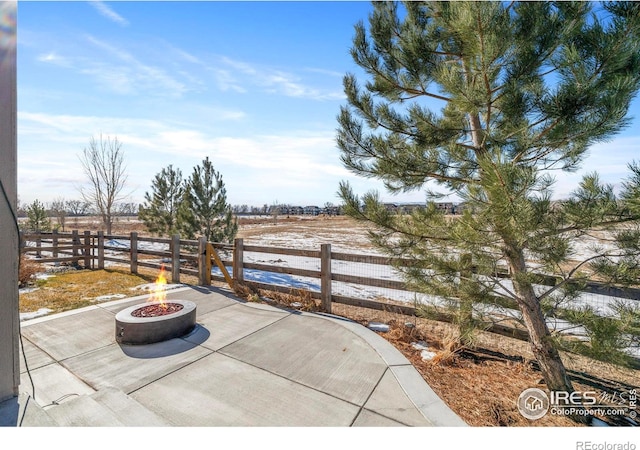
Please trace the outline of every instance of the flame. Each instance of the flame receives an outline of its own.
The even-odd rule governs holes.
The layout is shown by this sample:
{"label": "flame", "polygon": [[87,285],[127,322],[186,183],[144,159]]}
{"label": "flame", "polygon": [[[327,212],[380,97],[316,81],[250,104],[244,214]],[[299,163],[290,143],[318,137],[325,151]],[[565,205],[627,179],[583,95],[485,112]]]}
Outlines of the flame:
{"label": "flame", "polygon": [[151,294],[149,298],[149,302],[159,302],[162,306],[166,308],[166,290],[167,280],[165,274],[164,266],[162,266],[160,273],[158,277],[155,282],[154,286],[150,287]]}

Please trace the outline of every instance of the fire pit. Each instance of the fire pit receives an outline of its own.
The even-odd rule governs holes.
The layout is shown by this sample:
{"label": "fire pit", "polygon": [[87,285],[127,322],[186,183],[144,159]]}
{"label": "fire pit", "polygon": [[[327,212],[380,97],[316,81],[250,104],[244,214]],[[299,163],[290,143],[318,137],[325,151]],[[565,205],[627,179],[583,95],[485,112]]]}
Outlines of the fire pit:
{"label": "fire pit", "polygon": [[190,301],[180,300],[172,300],[168,302],[149,302],[132,306],[121,311],[116,316],[116,342],[123,344],[149,344],[183,336],[188,333],[196,326],[196,304]]}
{"label": "fire pit", "polygon": [[176,300],[166,301],[166,280],[163,267],[159,276],[155,283],[151,296],[148,302],[129,307],[116,314],[116,342],[120,344],[150,344],[187,335],[196,325],[196,306],[194,302],[183,300]]}

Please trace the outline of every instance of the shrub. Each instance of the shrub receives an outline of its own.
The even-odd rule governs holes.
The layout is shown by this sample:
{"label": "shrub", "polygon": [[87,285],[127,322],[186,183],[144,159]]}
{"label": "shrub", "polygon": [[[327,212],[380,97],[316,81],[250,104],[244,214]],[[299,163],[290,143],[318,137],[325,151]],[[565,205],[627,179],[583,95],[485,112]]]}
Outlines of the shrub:
{"label": "shrub", "polygon": [[38,264],[24,255],[21,255],[20,260],[18,280],[18,284],[20,288],[24,287],[30,284],[33,280],[35,276],[40,270],[40,268]]}

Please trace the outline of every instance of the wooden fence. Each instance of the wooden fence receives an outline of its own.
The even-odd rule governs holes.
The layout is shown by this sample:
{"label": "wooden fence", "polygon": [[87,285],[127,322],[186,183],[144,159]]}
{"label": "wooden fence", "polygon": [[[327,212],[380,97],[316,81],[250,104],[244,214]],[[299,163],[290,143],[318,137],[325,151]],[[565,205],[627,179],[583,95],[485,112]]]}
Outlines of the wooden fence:
{"label": "wooden fence", "polygon": [[[321,245],[320,250],[308,250],[245,245],[243,239],[236,239],[233,245],[206,242],[204,238],[197,240],[183,240],[177,235],[167,238],[155,238],[138,236],[135,232],[128,235],[105,235],[101,232],[96,233],[75,231],[71,233],[22,233],[22,252],[36,255],[41,263],[70,263],[93,269],[103,269],[107,261],[130,266],[131,273],[138,273],[138,267],[160,268],[169,266],[172,283],[180,283],[180,273],[197,276],[199,285],[208,285],[214,280],[226,282],[233,287],[236,282],[258,289],[288,293],[303,291],[312,298],[320,301],[322,310],[330,313],[334,303],[387,311],[413,316],[418,314],[417,308],[400,302],[388,303],[335,293],[332,287],[334,282],[400,291],[408,291],[406,284],[400,281],[345,274],[332,271],[332,261],[388,266],[392,264],[403,266],[411,264],[410,260],[394,259],[372,255],[361,255],[332,251],[330,243]],[[245,277],[245,269],[316,279],[320,281],[318,290],[295,289],[290,286],[262,282]],[[318,270],[313,270],[247,261],[246,253],[268,254],[319,259]],[[620,289],[590,282],[583,292],[636,300],[640,300],[640,289]],[[493,324],[487,331],[523,340],[528,340],[527,331],[499,324]],[[540,277],[539,284],[553,286],[558,281],[550,277]],[[442,313],[434,319],[450,322],[452,317]],[[145,244],[157,244],[164,249],[145,248]],[[231,259],[220,258],[219,253],[229,255]],[[213,267],[218,267],[221,275],[212,272]],[[231,275],[227,269],[231,267]]]}
{"label": "wooden fence", "polygon": [[[127,235],[106,235],[102,232],[92,233],[87,230],[81,234],[76,229],[71,233],[21,233],[21,253],[35,255],[37,262],[69,264],[89,269],[105,269],[105,261],[128,266],[132,274],[138,273],[138,266],[156,269],[169,268],[172,283],[180,283],[180,274],[196,275],[201,285],[210,284],[212,279],[229,282],[231,278],[211,276],[211,270],[213,262],[223,267],[233,262],[220,260],[214,249],[231,251],[233,246],[215,243],[208,243],[205,239],[193,240],[182,240],[179,235],[166,238],[143,237],[134,232]],[[165,250],[144,248],[144,243],[165,246]],[[161,261],[157,262],[158,257]]]}

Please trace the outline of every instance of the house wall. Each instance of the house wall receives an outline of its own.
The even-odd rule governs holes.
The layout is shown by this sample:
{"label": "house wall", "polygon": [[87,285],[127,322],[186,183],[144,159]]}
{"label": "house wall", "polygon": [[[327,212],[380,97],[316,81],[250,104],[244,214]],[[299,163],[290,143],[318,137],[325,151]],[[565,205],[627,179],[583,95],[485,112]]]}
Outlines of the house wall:
{"label": "house wall", "polygon": [[0,188],[0,275],[1,279],[0,284],[0,402],[18,395],[19,381],[18,343],[19,339],[18,255],[18,233],[14,220],[17,203],[17,133],[16,123],[17,119],[16,80],[16,32],[15,28],[17,8],[17,2],[0,1],[0,78],[0,180],[3,184]]}

